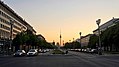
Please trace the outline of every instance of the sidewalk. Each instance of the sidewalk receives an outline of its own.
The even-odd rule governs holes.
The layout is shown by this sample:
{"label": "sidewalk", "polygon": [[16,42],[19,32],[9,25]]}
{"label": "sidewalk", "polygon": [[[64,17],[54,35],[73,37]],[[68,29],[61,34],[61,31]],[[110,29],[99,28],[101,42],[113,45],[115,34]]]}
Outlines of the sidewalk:
{"label": "sidewalk", "polygon": [[0,54],[0,58],[5,57],[12,57],[14,55],[10,54],[12,55],[4,54]]}
{"label": "sidewalk", "polygon": [[119,54],[115,54],[103,52],[103,55],[106,56],[119,56]]}
{"label": "sidewalk", "polygon": [[81,52],[69,51],[69,54],[79,55],[83,55],[87,54],[87,56],[119,56],[119,54],[114,54],[103,52],[102,55],[96,54],[87,53]]}
{"label": "sidewalk", "polygon": [[0,55],[0,58],[11,57],[13,55]]}

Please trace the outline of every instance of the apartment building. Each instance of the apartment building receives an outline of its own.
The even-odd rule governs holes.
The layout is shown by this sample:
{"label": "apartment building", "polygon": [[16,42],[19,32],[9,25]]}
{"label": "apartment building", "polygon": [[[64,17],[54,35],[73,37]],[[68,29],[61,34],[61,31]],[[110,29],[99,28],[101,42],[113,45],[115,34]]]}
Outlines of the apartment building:
{"label": "apartment building", "polygon": [[[113,17],[112,19],[101,25],[100,26],[100,31],[103,31],[110,27],[115,25],[119,20],[119,18],[115,18]],[[98,35],[98,29],[97,29],[92,32],[97,35]]]}
{"label": "apartment building", "polygon": [[0,0],[0,51],[2,51],[4,46],[5,47],[7,47],[5,49],[10,46],[9,45],[10,39],[16,38],[15,37],[16,35],[22,31],[26,31],[27,29],[31,31],[35,34],[36,34],[36,32],[31,25],[30,25],[24,20],[23,19],[22,17],[21,17],[17,14],[8,6],[2,1]]}
{"label": "apartment building", "polygon": [[81,47],[88,46],[89,41],[90,37],[92,34],[89,34],[85,36],[81,36],[80,43],[81,41]]}

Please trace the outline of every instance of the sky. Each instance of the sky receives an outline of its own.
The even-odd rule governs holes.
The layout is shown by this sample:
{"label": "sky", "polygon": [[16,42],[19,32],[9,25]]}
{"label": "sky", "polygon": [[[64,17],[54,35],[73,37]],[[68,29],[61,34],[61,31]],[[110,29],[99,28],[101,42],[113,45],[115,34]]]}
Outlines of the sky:
{"label": "sky", "polygon": [[118,18],[119,16],[119,0],[2,0],[10,7],[19,15],[24,19],[36,30],[37,34],[41,34],[45,37],[48,42],[54,42],[52,41],[59,42],[60,40],[60,32],[61,30],[62,40],[62,41],[67,42],[70,40],[72,41],[74,37],[74,39],[76,39],[80,37],[79,34],[79,32],[82,32],[82,36],[84,36],[88,34],[92,34],[94,32],[91,32],[97,28],[96,21],[97,19],[101,19],[101,24],[102,24],[108,21],[113,17]]}

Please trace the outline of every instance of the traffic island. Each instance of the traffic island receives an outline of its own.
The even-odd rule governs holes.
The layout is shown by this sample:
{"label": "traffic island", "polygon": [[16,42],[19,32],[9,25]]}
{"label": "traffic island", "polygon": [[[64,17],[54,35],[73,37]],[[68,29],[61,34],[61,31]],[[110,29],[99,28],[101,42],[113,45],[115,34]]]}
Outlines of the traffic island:
{"label": "traffic island", "polygon": [[66,54],[62,51],[57,49],[55,50],[54,51],[53,49],[52,54]]}

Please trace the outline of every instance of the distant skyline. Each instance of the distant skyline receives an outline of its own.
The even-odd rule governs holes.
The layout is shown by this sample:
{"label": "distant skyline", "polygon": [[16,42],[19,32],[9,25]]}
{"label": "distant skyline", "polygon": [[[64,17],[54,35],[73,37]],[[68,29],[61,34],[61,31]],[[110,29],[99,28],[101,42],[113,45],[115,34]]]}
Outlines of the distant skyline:
{"label": "distant skyline", "polygon": [[60,31],[61,29],[62,41],[67,42],[67,41],[79,38],[79,32],[82,32],[83,37],[84,36],[88,34],[92,33],[93,30],[97,29],[96,21],[97,19],[101,19],[101,24],[102,24],[113,18],[113,17],[118,18],[119,16],[119,0],[1,0],[3,1],[10,7],[19,15],[29,23],[37,32],[37,34],[41,34],[45,37],[48,42],[53,42],[53,40],[56,42],[60,42]]}

